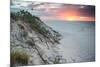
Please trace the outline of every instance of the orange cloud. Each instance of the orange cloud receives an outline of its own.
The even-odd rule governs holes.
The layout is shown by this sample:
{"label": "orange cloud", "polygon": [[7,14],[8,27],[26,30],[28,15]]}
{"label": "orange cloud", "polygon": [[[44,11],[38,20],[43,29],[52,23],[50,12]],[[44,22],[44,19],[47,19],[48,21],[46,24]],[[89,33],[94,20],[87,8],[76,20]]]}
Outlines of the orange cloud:
{"label": "orange cloud", "polygon": [[61,19],[71,21],[95,21],[95,17],[93,17],[81,16],[79,11],[74,9],[73,11],[73,9],[69,9],[69,10],[62,11],[58,11],[60,12],[58,13]]}

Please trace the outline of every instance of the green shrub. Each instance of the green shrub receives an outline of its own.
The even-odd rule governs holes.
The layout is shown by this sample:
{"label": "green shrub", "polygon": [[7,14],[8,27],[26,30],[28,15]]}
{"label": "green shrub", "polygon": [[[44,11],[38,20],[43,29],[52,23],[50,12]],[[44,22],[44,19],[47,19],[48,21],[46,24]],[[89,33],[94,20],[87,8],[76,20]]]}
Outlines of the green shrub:
{"label": "green shrub", "polygon": [[60,64],[60,58],[55,58],[53,62],[53,64]]}

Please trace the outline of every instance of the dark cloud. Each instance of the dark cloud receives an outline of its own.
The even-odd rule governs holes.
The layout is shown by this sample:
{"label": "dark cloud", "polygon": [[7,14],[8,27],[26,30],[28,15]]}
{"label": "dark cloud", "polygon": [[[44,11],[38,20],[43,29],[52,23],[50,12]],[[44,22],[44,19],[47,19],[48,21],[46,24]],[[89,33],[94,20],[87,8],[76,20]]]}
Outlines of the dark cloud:
{"label": "dark cloud", "polygon": [[81,16],[94,17],[95,17],[95,6],[85,6],[85,7],[81,9],[82,8],[78,9],[80,13]]}

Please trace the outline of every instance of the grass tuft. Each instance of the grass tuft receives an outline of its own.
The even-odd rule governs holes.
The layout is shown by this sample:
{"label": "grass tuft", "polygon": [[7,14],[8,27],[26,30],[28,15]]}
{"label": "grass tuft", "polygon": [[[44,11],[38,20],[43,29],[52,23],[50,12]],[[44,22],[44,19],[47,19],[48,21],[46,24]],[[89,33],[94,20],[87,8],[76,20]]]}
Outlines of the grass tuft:
{"label": "grass tuft", "polygon": [[22,52],[17,51],[13,52],[15,51],[11,52],[11,59],[10,57],[11,61],[11,67],[18,65],[23,65],[21,66],[26,65],[28,64],[29,57],[27,53],[20,51]]}

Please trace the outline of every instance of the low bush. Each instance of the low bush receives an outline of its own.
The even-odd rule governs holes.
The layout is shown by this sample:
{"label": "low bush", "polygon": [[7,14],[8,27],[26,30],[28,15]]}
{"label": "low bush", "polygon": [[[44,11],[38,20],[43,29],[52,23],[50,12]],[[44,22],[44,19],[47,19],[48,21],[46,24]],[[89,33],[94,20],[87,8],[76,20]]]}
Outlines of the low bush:
{"label": "low bush", "polygon": [[53,62],[53,64],[60,64],[60,58],[58,58],[56,57]]}
{"label": "low bush", "polygon": [[29,64],[28,63],[29,57],[27,53],[20,51],[22,52],[17,51],[13,51],[12,53],[11,51],[11,59],[10,57],[11,61],[10,59],[11,63],[11,67],[13,67],[17,65],[23,65],[21,66]]}

